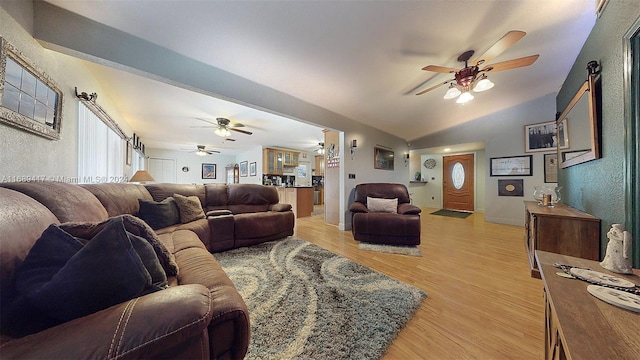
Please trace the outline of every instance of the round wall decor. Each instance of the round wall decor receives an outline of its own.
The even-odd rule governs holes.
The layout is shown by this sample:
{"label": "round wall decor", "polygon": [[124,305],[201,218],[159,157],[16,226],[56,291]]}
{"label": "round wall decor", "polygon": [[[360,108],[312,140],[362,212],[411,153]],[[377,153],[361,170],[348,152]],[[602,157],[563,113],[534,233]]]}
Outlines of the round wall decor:
{"label": "round wall decor", "polygon": [[183,168],[182,166],[182,171],[185,172],[189,172],[190,168],[189,170],[189,167],[185,166]]}
{"label": "round wall decor", "polygon": [[433,169],[436,165],[436,160],[432,158],[428,158],[430,159],[426,159],[423,164],[425,168],[429,169]]}

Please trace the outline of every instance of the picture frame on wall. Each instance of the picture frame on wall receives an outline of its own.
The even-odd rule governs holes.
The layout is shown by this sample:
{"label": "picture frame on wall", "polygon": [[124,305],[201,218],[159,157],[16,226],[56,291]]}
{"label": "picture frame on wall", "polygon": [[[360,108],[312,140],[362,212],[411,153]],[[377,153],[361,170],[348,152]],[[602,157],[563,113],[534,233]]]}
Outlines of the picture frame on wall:
{"label": "picture frame on wall", "polygon": [[202,179],[216,179],[217,168],[216,164],[208,163],[202,163]]}
{"label": "picture frame on wall", "polygon": [[251,162],[249,165],[249,175],[251,176],[255,176],[257,175],[257,171],[256,166],[257,168],[257,163],[255,162]]}
{"label": "picture frame on wall", "polygon": [[394,170],[394,152],[390,150],[379,147],[374,147],[374,169],[390,170]]}
{"label": "picture frame on wall", "polygon": [[247,177],[248,175],[248,161],[242,161],[241,163],[240,161],[239,167],[240,177]]}
{"label": "picture frame on wall", "polygon": [[60,140],[62,116],[63,92],[53,79],[15,47],[0,36],[0,122],[8,125],[43,137],[52,140]]}
{"label": "picture frame on wall", "polygon": [[499,179],[498,182],[498,196],[510,196],[523,197],[524,195],[523,183],[523,179]]}
{"label": "picture frame on wall", "polygon": [[525,125],[524,138],[525,136],[525,152],[545,152],[554,151],[559,148],[564,149],[569,147],[568,120],[566,118],[558,124],[554,121]]}
{"label": "picture frame on wall", "polygon": [[551,153],[549,154],[544,154],[544,183],[557,183],[558,165],[558,153]]}
{"label": "picture frame on wall", "polygon": [[490,158],[490,176],[532,176],[533,172],[532,163],[533,155],[525,155],[521,156],[501,157]]}

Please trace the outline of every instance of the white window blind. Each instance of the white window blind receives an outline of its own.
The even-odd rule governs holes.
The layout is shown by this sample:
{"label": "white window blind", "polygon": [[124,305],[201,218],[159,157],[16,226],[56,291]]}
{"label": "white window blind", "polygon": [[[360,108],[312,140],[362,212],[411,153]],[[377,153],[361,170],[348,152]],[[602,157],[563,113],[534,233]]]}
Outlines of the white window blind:
{"label": "white window blind", "polygon": [[81,102],[79,102],[78,167],[78,183],[87,183],[120,182],[128,181],[124,176],[124,155],[126,143],[121,137]]}

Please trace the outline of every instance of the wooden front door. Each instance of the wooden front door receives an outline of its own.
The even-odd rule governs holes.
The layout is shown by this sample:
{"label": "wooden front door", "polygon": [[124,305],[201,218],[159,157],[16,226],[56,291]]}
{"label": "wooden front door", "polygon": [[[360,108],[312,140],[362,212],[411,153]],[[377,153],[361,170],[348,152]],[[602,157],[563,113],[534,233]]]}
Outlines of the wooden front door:
{"label": "wooden front door", "polygon": [[453,210],[474,211],[474,154],[466,154],[462,155],[443,156],[443,208]]}

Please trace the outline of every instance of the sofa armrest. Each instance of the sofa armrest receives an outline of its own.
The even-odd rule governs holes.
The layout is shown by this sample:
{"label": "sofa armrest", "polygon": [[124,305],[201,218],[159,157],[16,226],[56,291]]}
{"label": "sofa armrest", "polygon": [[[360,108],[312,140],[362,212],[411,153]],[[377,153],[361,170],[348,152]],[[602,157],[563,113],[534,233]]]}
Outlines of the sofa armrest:
{"label": "sofa armrest", "polygon": [[194,284],[173,287],[124,302],[93,314],[73,320],[37,333],[10,341],[1,346],[2,358],[59,359],[118,358],[156,358],[165,350],[170,349],[192,337],[200,336],[209,324],[213,316],[211,295],[206,287]]}
{"label": "sofa armrest", "polygon": [[364,203],[359,202],[355,201],[357,202],[352,203],[349,209],[352,213],[367,213],[368,211],[368,209]]}
{"label": "sofa armrest", "polygon": [[208,217],[212,217],[226,215],[232,215],[232,213],[230,210],[226,210],[222,209],[224,210],[211,210],[206,212],[206,216]]}
{"label": "sofa armrest", "polygon": [[292,208],[291,204],[287,204],[279,203],[278,204],[274,204],[269,207],[269,211],[279,212],[283,212],[291,210]]}
{"label": "sofa armrest", "polygon": [[403,203],[398,205],[398,214],[409,215],[416,215],[421,213],[421,209],[418,207],[412,204],[407,203]]}

